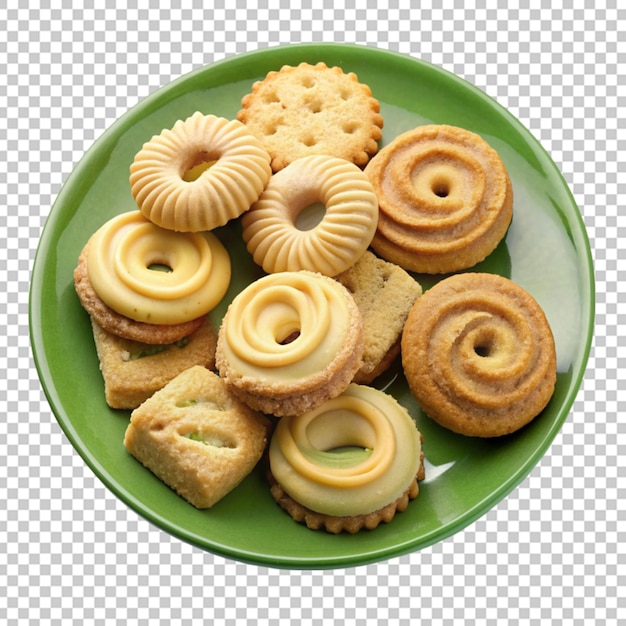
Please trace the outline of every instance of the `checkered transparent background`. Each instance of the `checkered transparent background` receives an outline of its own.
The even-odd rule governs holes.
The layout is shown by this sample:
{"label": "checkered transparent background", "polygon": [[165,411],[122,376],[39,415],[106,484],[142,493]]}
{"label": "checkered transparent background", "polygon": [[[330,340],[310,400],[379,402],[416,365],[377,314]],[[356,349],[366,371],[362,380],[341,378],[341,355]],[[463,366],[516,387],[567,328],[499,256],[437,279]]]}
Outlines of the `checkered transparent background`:
{"label": "checkered transparent background", "polygon": [[[626,11],[614,8],[577,9],[571,8],[491,10],[484,7],[443,9],[425,2],[414,11],[405,3],[319,1],[315,3],[260,2],[256,8],[240,0],[193,4],[190,8],[164,8],[154,2],[129,4],[148,8],[118,8],[110,1],[78,10],[64,0],[23,9],[0,8],[0,152],[5,160],[0,171],[0,231],[6,244],[0,256],[0,277],[7,293],[0,307],[0,365],[7,374],[0,384],[0,617],[3,624],[169,624],[207,621],[218,624],[309,624],[424,623],[617,624],[617,611],[626,608],[625,500],[625,406],[619,372],[624,370],[625,297],[617,287],[626,277],[618,239],[625,239],[625,53],[617,51],[626,31]],[[27,306],[30,271],[42,227],[64,180],[90,145],[119,115],[158,87],[199,66],[248,50],[272,45],[321,40],[375,45],[425,59],[452,71],[485,90],[518,117],[544,145],[562,171],[582,211],[596,259],[597,331],[585,380],[564,428],[534,472],[506,499],[463,532],[420,552],[374,565],[327,572],[285,571],[241,564],[206,553],[166,535],[117,500],[86,467],[58,427],[40,388],[29,347]]]}

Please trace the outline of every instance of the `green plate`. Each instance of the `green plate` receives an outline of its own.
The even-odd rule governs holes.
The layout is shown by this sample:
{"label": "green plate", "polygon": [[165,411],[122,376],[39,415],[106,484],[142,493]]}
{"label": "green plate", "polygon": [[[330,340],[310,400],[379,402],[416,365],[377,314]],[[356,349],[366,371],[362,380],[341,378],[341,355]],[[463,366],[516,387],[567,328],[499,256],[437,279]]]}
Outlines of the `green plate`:
{"label": "green plate", "polygon": [[[589,244],[579,210],[558,169],[540,145],[516,119],[484,93],[454,75],[416,59],[375,48],[341,44],[303,44],[254,51],[198,69],[151,94],[112,125],[79,162],[59,194],[44,229],[31,276],[30,333],[37,369],[50,406],[69,440],[95,474],[130,507],[168,533],[208,551],[244,562],[287,568],[330,568],[366,564],[415,551],[447,538],[486,513],[522,481],[542,457],[566,419],[584,375],[592,337],[594,309],[593,269]],[[424,436],[426,475],[419,496],[406,511],[374,531],[335,536],[298,525],[273,502],[260,467],[212,509],[201,512],[176,495],[126,452],[122,442],[130,413],[110,410],[104,402],[103,386],[88,319],[75,294],[72,274],[80,251],[89,236],[110,216],[135,208],[128,184],[129,165],[145,140],[198,110],[234,119],[241,100],[254,81],[285,64],[321,61],[355,72],[380,101],[385,122],[383,145],[401,132],[423,123],[448,123],[481,133],[499,153],[510,171],[515,193],[514,218],[505,240],[489,258],[473,269],[503,274],[529,290],[544,308],[555,334],[558,357],[558,379],[555,393],[544,413],[518,433],[495,440],[475,440],[450,433],[425,418],[410,395],[398,363],[375,384],[395,395],[410,410]],[[243,246],[237,221],[217,230],[233,256],[234,278],[229,292],[212,317],[218,325],[227,303],[242,287],[260,274]],[[419,275],[427,289],[434,281]]]}

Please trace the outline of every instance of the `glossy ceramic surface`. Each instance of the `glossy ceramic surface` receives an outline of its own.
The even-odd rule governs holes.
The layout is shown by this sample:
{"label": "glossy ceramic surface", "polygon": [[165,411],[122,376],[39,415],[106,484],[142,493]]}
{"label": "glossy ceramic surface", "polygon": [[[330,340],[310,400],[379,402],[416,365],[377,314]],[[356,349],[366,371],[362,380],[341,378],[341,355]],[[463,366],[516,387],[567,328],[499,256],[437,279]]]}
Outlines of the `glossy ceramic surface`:
{"label": "glossy ceramic surface", "polygon": [[[73,446],[99,478],[130,507],[167,532],[208,551],[242,561],[287,568],[330,568],[369,563],[423,548],[456,533],[487,512],[523,480],[547,450],[568,415],[583,376],[591,343],[594,307],[593,274],[589,245],[580,213],[563,178],[546,152],[518,121],[488,96],[452,74],[415,59],[373,48],[340,44],[304,44],[256,51],[204,67],[156,91],[118,120],[90,149],[67,180],[45,225],[33,270],[30,309],[31,338],[37,368],[51,408]],[[280,65],[321,61],[355,72],[380,101],[385,123],[382,145],[401,132],[422,123],[448,123],[478,132],[499,151],[511,175],[515,193],[514,218],[505,240],[490,257],[473,269],[506,275],[530,291],[545,310],[555,334],[558,357],[558,383],[552,401],[538,418],[518,433],[496,440],[475,440],[447,432],[423,416],[408,390],[398,363],[376,383],[408,407],[423,434],[427,473],[418,498],[389,524],[351,536],[312,531],[294,522],[273,503],[260,467],[211,510],[199,511],[180,498],[129,455],[122,444],[130,413],[111,410],[106,405],[89,321],[74,292],[72,273],[80,251],[89,236],[111,216],[135,208],[128,185],[128,169],[136,152],[148,138],[197,110],[233,119],[252,83]],[[262,274],[245,251],[237,221],[216,231],[232,255],[234,276],[229,292],[211,317],[217,326],[227,304],[244,285]],[[417,275],[426,289],[437,279]]]}

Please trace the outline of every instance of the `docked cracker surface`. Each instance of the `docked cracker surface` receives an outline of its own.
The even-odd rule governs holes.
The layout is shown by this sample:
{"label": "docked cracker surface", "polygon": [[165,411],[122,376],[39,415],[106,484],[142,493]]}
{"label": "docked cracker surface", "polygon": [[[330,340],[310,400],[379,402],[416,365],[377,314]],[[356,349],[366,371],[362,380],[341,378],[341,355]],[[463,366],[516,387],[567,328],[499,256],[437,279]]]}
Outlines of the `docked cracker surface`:
{"label": "docked cracker surface", "polygon": [[271,167],[274,172],[279,171],[298,158],[314,154],[332,155],[352,162],[363,167],[378,150],[378,142],[382,136],[383,118],[380,112],[380,103],[373,95],[369,86],[359,81],[358,76],[352,72],[345,72],[338,66],[329,67],[323,62],[312,64],[303,62],[295,66],[285,65],[277,71],[270,71],[263,80],[254,82],[251,92],[243,97],[237,117],[257,136],[271,156]]}
{"label": "docked cracker surface", "polygon": [[201,365],[211,369],[215,368],[216,333],[207,317],[199,328],[187,337],[172,344],[160,345],[146,344],[122,338],[106,331],[91,317],[94,340],[104,382],[106,403],[113,409],[134,409],[180,373],[195,365]]}
{"label": "docked cracker surface", "polygon": [[124,445],[132,455],[166,484],[191,504],[200,509],[210,508],[236,487],[250,473],[261,458],[267,444],[270,424],[267,417],[254,411],[231,395],[218,375],[201,366],[195,366],[183,372],[131,413],[130,422],[125,434]]}
{"label": "docked cracker surface", "polygon": [[386,370],[400,352],[400,341],[403,328],[413,303],[422,293],[422,287],[410,274],[395,264],[381,259],[368,249],[353,266],[334,277],[350,291],[361,313],[363,322],[364,344],[363,365],[354,377],[354,382],[361,384],[369,383]]}

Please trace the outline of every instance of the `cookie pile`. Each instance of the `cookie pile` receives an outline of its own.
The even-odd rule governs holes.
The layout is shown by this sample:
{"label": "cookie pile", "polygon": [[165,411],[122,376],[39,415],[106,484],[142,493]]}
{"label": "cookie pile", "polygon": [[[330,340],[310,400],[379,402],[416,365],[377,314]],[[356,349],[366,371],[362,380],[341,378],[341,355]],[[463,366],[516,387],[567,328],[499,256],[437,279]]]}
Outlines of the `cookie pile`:
{"label": "cookie pile", "polygon": [[[543,411],[555,388],[556,361],[551,327],[533,297],[508,279],[470,272],[504,237],[512,218],[514,189],[500,156],[476,133],[446,125],[422,125],[391,140],[380,152],[383,118],[371,88],[340,68],[307,62],[270,72],[251,85],[235,121],[197,112],[144,144],[130,168],[131,191],[138,207],[133,234],[113,229],[106,255],[114,261],[97,271],[89,266],[89,246],[81,254],[74,281],[80,300],[93,322],[107,400],[112,408],[120,405],[110,392],[120,378],[130,379],[121,363],[141,363],[143,394],[135,389],[124,402],[133,411],[125,438],[126,449],[184,498],[201,509],[213,506],[243,480],[265,453],[273,499],[298,522],[333,533],[375,529],[381,522],[390,522],[418,493],[424,475],[422,437],[406,407],[371,385],[399,356],[410,389],[425,413],[445,427],[468,436],[493,437],[516,431]],[[240,221],[244,245],[263,273],[230,302],[218,330],[211,329],[206,314],[225,296],[231,273],[230,258],[211,231],[229,222]],[[439,274],[443,280],[423,295],[418,273]],[[120,326],[142,326],[147,335],[132,339],[118,337]],[[121,283],[137,305],[121,307]],[[99,326],[103,306],[116,324]],[[206,299],[200,287],[208,284],[213,298]]]}

